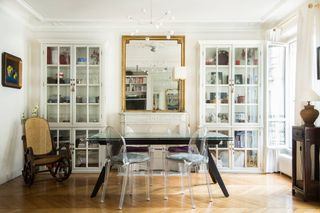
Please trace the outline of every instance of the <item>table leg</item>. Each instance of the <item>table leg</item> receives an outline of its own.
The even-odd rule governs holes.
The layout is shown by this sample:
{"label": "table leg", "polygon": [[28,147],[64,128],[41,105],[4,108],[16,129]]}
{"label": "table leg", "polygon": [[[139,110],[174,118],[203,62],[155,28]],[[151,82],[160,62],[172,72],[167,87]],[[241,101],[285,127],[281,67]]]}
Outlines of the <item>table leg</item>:
{"label": "table leg", "polygon": [[225,197],[229,197],[229,194],[226,188],[222,179],[215,163],[213,159],[211,154],[210,153],[208,149],[208,160],[209,173],[213,181],[218,183]]}
{"label": "table leg", "polygon": [[105,173],[105,167],[104,165],[101,171],[97,181],[92,192],[90,197],[92,198],[95,197],[104,181]]}

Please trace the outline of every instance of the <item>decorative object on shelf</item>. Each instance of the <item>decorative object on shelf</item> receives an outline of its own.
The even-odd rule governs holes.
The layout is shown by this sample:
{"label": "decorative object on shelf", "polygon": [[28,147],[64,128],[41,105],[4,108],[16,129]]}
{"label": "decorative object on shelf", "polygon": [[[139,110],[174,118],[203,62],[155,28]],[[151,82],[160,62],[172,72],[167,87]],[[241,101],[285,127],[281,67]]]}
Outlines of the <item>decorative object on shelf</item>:
{"label": "decorative object on shelf", "polygon": [[235,84],[243,84],[243,81],[242,74],[235,74]]}
{"label": "decorative object on shelf", "polygon": [[2,54],[2,86],[15,88],[20,89],[22,86],[22,61],[20,58],[5,52],[3,53]]}
{"label": "decorative object on shelf", "polygon": [[93,65],[98,65],[99,63],[99,52],[95,50],[93,50],[93,51],[90,55],[90,64]]}
{"label": "decorative object on shelf", "polygon": [[[150,7],[149,11],[145,8],[141,9],[142,13],[141,16],[143,16],[139,19],[138,19],[132,16],[128,16],[128,18],[129,22],[135,25],[135,30],[129,34],[132,36],[138,34],[140,31],[137,26],[144,26],[142,25],[152,26],[157,29],[158,29],[162,28],[165,22],[171,22],[175,19],[170,10],[168,10],[164,11],[160,17],[154,17],[153,10],[153,0],[150,0]],[[172,29],[168,29],[170,30],[167,30],[166,35],[167,39],[170,39],[173,34],[174,36],[174,32]],[[146,40],[149,40],[149,37],[146,37]]]}
{"label": "decorative object on shelf", "polygon": [[317,118],[319,114],[319,111],[315,109],[314,110],[314,105],[310,105],[310,101],[307,101],[308,105],[305,105],[303,110],[302,108],[301,112],[300,110],[300,114],[304,122],[304,126],[309,127],[313,127],[315,126],[314,123]]}
{"label": "decorative object on shelf", "polygon": [[228,52],[224,50],[220,50],[218,54],[218,65],[228,65],[229,59],[229,54]]}
{"label": "decorative object on shelf", "polygon": [[33,107],[31,116],[33,117],[37,117],[38,116],[39,106],[38,104],[37,104]]}

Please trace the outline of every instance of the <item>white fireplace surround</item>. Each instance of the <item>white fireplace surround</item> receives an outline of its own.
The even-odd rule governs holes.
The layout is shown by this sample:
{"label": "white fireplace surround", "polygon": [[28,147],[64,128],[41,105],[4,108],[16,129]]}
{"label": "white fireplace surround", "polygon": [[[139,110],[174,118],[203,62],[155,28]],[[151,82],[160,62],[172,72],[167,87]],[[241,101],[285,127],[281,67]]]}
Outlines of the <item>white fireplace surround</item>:
{"label": "white fireplace surround", "polygon": [[124,135],[129,132],[144,133],[152,132],[157,133],[171,133],[186,134],[188,131],[189,122],[188,113],[183,112],[183,113],[179,112],[175,113],[171,112],[123,112],[125,113],[120,113],[120,117],[121,131]]}

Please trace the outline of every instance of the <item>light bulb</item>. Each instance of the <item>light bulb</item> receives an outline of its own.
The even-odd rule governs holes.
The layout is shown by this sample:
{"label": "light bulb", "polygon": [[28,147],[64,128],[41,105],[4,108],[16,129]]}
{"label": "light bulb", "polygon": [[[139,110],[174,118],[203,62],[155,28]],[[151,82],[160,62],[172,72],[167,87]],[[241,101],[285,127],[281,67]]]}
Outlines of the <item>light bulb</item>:
{"label": "light bulb", "polygon": [[146,14],[147,12],[148,11],[144,8],[140,11],[142,11],[142,13]]}
{"label": "light bulb", "polygon": [[174,33],[173,29],[172,31],[171,29],[169,32],[170,35],[173,35]]}
{"label": "light bulb", "polygon": [[146,37],[145,40],[148,41],[151,39],[148,37]]}
{"label": "light bulb", "polygon": [[139,33],[139,29],[137,29],[136,28],[135,33]]}
{"label": "light bulb", "polygon": [[166,35],[166,39],[170,39],[172,37],[170,35]]}

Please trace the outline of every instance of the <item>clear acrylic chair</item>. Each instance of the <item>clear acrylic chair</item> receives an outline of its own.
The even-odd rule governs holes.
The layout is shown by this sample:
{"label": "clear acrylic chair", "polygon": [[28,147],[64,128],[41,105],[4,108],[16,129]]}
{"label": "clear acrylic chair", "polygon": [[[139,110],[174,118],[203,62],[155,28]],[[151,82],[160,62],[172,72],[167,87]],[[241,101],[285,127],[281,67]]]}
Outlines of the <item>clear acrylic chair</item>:
{"label": "clear acrylic chair", "polygon": [[193,193],[191,177],[191,170],[193,167],[197,167],[202,164],[206,165],[206,173],[205,171],[207,190],[208,188],[209,199],[211,203],[212,197],[211,193],[209,180],[208,175],[208,158],[207,143],[206,138],[207,132],[206,128],[201,128],[194,132],[189,140],[188,149],[187,153],[183,152],[169,155],[165,157],[165,164],[164,187],[164,199],[168,199],[167,191],[168,179],[168,162],[171,161],[179,162],[183,163],[185,171],[187,171],[188,183],[190,194],[191,204],[193,209],[196,207],[194,201],[193,197]]}
{"label": "clear acrylic chair", "polygon": [[123,177],[119,205],[119,209],[122,209],[124,199],[126,191],[127,181],[128,183],[128,177],[132,178],[133,177],[130,173],[130,171],[133,171],[132,166],[136,164],[143,163],[147,163],[146,188],[146,192],[147,200],[150,200],[150,158],[148,155],[137,153],[131,152],[133,153],[128,153],[126,147],[126,143],[124,137],[120,135],[121,134],[109,125],[106,129],[106,143],[107,145],[106,150],[105,171],[105,175],[101,197],[101,202],[104,202],[107,189],[108,178],[111,166],[118,165],[123,172]]}

